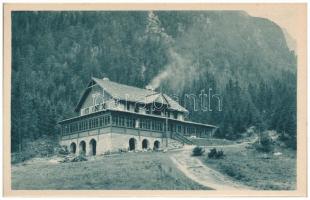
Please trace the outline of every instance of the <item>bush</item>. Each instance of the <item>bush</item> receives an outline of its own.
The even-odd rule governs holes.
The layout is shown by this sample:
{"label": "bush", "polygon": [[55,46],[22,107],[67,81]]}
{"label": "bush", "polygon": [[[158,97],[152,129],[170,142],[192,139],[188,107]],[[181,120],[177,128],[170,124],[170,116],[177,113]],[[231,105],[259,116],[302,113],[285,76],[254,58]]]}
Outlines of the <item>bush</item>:
{"label": "bush", "polygon": [[199,156],[203,155],[204,151],[204,149],[202,147],[196,146],[193,150],[192,152],[194,153],[191,155],[195,156]]}
{"label": "bush", "polygon": [[121,148],[117,151],[119,151],[119,153],[124,153],[128,152],[128,149],[126,148]]}
{"label": "bush", "polygon": [[273,142],[269,135],[266,134],[260,137],[260,141],[256,142],[255,146],[256,150],[258,150],[264,152],[271,152],[273,149]]}
{"label": "bush", "polygon": [[55,151],[55,146],[60,148],[57,141],[54,138],[46,136],[42,136],[42,137],[35,140],[29,140],[31,139],[24,140],[23,145],[22,152],[14,153],[13,152],[12,159],[12,163],[17,163],[26,161],[35,157],[49,157],[54,155],[58,153],[58,151]]}
{"label": "bush", "polygon": [[11,162],[12,164],[16,164],[18,163],[23,162],[32,158],[35,157],[35,154],[32,154],[28,152],[25,152],[21,153],[11,153]]}
{"label": "bush", "polygon": [[83,155],[79,155],[75,157],[70,161],[72,162],[76,162],[87,161],[87,158]]}
{"label": "bush", "polygon": [[240,169],[236,166],[229,164],[225,165],[221,165],[221,170],[226,174],[231,177],[235,178],[237,180],[244,180],[245,178],[245,177],[242,173]]}
{"label": "bush", "polygon": [[55,147],[55,151],[57,151],[57,154],[60,155],[67,155],[71,153],[69,152],[67,146],[62,146],[60,147]]}
{"label": "bush", "polygon": [[279,140],[283,142],[284,142],[284,144],[288,147],[292,148],[292,149],[296,150],[297,147],[296,134],[290,135],[286,133],[281,133],[279,137]]}
{"label": "bush", "polygon": [[215,159],[220,159],[224,157],[224,152],[222,150],[218,151],[217,152],[216,148],[213,148],[213,150],[212,148],[208,154],[208,158]]}

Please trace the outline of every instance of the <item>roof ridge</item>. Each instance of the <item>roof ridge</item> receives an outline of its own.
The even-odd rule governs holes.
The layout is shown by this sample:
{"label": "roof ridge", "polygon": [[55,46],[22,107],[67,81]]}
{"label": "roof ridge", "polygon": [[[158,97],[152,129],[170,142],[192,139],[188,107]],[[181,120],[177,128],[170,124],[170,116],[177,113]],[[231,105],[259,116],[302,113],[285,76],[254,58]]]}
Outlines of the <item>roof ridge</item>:
{"label": "roof ridge", "polygon": [[121,85],[123,87],[129,87],[134,88],[136,89],[145,91],[150,92],[155,92],[146,96],[149,96],[154,95],[160,93],[158,92],[154,90],[154,91],[143,88],[142,88],[135,86],[124,84],[117,82],[109,80],[104,80],[99,78],[93,77],[91,77],[100,81],[104,81],[111,82],[113,84]]}
{"label": "roof ridge", "polygon": [[161,94],[161,93],[154,91],[155,93],[147,95],[145,96],[147,97],[159,94]]}

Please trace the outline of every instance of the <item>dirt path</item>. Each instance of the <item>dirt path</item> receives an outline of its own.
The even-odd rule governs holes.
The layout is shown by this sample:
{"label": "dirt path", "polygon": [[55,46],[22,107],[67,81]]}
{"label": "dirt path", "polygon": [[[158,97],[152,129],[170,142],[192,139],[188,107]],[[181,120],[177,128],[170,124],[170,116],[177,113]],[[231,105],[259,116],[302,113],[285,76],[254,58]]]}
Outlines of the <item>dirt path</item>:
{"label": "dirt path", "polygon": [[[197,158],[191,156],[193,146],[185,146],[182,150],[176,152],[172,155],[170,157],[173,162],[177,167],[180,170],[188,177],[193,180],[207,187],[210,187],[216,190],[248,190],[253,189],[235,182],[229,177],[224,175],[219,172],[208,167],[204,164]],[[240,144],[225,145],[225,147],[238,147],[245,145],[250,144],[256,141],[256,139],[248,142],[238,143]],[[208,148],[219,147],[224,147],[223,145],[219,145],[215,146],[208,146]]]}

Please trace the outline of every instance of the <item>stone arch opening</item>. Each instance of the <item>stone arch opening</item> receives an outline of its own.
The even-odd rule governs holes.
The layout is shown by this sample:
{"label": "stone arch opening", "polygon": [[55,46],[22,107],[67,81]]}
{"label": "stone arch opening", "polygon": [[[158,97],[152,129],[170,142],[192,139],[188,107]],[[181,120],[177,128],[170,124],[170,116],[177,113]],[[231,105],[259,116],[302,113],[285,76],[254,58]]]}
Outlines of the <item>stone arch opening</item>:
{"label": "stone arch opening", "polygon": [[90,155],[94,156],[95,154],[96,156],[96,149],[97,143],[95,139],[91,139],[89,144],[90,148]]}
{"label": "stone arch opening", "polygon": [[130,138],[129,141],[129,151],[132,151],[136,149],[136,146],[137,142],[135,138]]}
{"label": "stone arch opening", "polygon": [[159,150],[160,148],[160,143],[157,139],[154,143],[153,151],[154,150]]}
{"label": "stone arch opening", "polygon": [[149,147],[149,141],[146,139],[145,138],[142,142],[142,149],[148,149]]}
{"label": "stone arch opening", "polygon": [[73,141],[70,145],[70,153],[75,154],[76,152],[76,143],[74,142]]}
{"label": "stone arch opening", "polygon": [[81,141],[79,145],[79,154],[84,155],[86,155],[86,142],[85,141]]}

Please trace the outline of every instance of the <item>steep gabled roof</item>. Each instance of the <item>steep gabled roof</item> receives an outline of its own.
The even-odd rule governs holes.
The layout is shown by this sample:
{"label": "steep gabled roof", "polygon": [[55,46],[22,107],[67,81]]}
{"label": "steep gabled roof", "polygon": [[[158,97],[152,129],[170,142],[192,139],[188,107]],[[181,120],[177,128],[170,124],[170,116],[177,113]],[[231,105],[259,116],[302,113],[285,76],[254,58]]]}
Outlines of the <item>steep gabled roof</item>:
{"label": "steep gabled roof", "polygon": [[135,87],[122,84],[111,81],[108,79],[104,79],[92,78],[92,80],[93,80],[108,93],[114,98],[122,100],[125,100],[133,102],[143,102],[147,96],[153,95],[157,93],[156,91],[148,90]]}
{"label": "steep gabled roof", "polygon": [[[92,77],[92,81],[91,82],[88,86],[94,81],[97,84],[102,88],[110,95],[115,99],[133,102],[138,102],[148,104],[155,102],[162,103],[168,105],[168,108],[174,110],[182,112],[188,112],[187,110],[178,103],[168,96],[164,94],[151,90],[139,88],[118,83],[111,81],[108,79],[100,79]],[[86,97],[89,92],[89,88],[87,88],[81,98],[75,110],[76,111],[78,111],[82,105],[82,104]]]}

